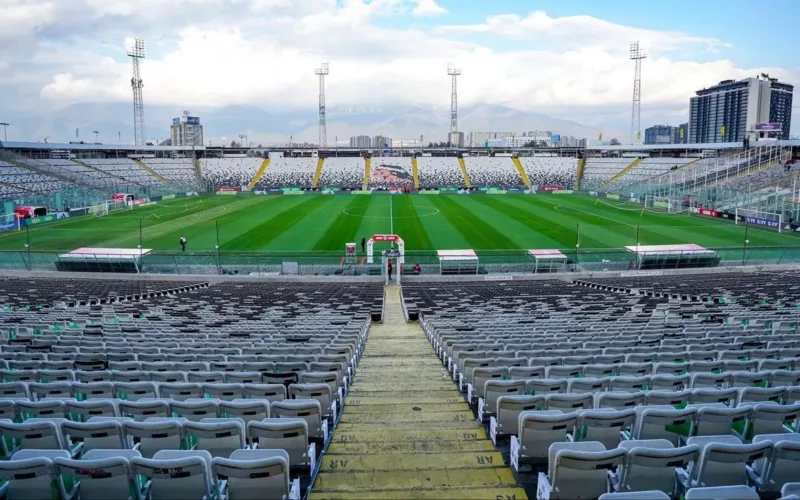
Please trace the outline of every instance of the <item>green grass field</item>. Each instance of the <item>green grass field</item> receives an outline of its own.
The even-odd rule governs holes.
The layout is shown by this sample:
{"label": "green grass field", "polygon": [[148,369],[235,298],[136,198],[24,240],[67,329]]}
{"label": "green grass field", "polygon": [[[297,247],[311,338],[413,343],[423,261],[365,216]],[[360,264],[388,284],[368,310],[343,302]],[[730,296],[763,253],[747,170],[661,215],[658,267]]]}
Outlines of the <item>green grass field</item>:
{"label": "green grass field", "polygon": [[[80,247],[137,248],[141,236],[143,248],[153,249],[157,253],[179,252],[178,239],[182,235],[188,239],[187,253],[212,253],[219,238],[220,252],[286,254],[316,252],[342,255],[345,242],[359,242],[362,236],[394,232],[404,239],[407,251],[471,248],[480,254],[517,253],[523,249],[574,249],[577,242],[581,249],[620,249],[639,241],[642,245],[693,243],[712,248],[742,248],[745,236],[745,226],[706,217],[642,211],[641,206],[580,195],[521,195],[488,195],[458,196],[390,195],[226,196],[174,199],[143,208],[116,211],[105,217],[84,216],[0,234],[0,251],[23,251],[28,237],[33,252],[70,251]],[[750,247],[787,247],[800,246],[797,236],[751,226],[747,232]]]}

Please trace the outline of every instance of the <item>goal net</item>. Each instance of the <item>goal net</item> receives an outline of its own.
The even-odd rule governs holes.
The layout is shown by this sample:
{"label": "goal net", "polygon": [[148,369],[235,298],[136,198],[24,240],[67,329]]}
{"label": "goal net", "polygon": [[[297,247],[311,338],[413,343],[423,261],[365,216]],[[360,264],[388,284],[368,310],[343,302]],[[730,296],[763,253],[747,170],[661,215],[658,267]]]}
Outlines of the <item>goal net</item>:
{"label": "goal net", "polygon": [[21,230],[21,223],[19,218],[17,214],[11,213],[13,214],[4,214],[0,215],[0,232],[5,231],[17,231]]}
{"label": "goal net", "polygon": [[678,213],[682,211],[682,204],[679,200],[666,197],[647,195],[645,198],[644,205],[646,209],[666,212],[671,213]]}
{"label": "goal net", "polygon": [[768,212],[750,209],[736,208],[735,215],[735,223],[743,225],[746,224],[760,226],[777,230],[778,232],[782,232],[783,215],[779,213]]}
{"label": "goal net", "polygon": [[88,207],[88,213],[96,217],[100,217],[108,215],[109,211],[109,203],[107,202],[94,205]]}

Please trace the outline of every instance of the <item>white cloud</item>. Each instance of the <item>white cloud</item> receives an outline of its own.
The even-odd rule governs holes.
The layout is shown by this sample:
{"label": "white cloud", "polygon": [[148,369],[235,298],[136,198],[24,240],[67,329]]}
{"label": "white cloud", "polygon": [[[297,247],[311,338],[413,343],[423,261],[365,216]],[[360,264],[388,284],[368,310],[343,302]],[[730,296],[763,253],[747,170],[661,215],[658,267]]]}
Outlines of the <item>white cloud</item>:
{"label": "white cloud", "polygon": [[412,10],[413,15],[418,16],[436,16],[446,14],[447,10],[437,4],[436,0],[416,0],[417,6]]}
{"label": "white cloud", "polygon": [[[43,106],[58,106],[78,102],[128,101],[130,97],[130,63],[122,57],[122,37],[129,33],[158,42],[142,65],[145,103],[170,105],[177,109],[247,104],[274,109],[315,108],[318,86],[312,70],[325,60],[331,64],[327,95],[329,108],[358,106],[387,107],[410,104],[448,108],[450,87],[445,68],[452,61],[465,70],[459,82],[459,105],[496,104],[596,124],[625,121],[630,112],[633,65],[627,54],[629,41],[639,39],[651,46],[651,57],[644,61],[642,89],[643,124],[670,119],[674,123],[684,116],[693,91],[725,79],[752,76],[762,71],[792,83],[800,80],[798,68],[742,68],[725,58],[703,63],[683,59],[687,53],[708,53],[728,46],[725,41],[675,32],[644,30],[585,16],[555,18],[538,11],[525,16],[496,15],[474,25],[444,26],[427,30],[407,27],[410,15],[433,15],[444,11],[434,0],[191,0],[142,0],[138,3],[127,0],[4,0],[0,9],[0,28],[8,27],[28,42],[24,51],[0,51],[0,65],[16,68],[13,76],[0,72],[0,94],[6,88],[48,101]],[[496,50],[484,44],[482,34],[524,42],[511,49]],[[77,16],[93,23],[90,30],[73,21]]]}

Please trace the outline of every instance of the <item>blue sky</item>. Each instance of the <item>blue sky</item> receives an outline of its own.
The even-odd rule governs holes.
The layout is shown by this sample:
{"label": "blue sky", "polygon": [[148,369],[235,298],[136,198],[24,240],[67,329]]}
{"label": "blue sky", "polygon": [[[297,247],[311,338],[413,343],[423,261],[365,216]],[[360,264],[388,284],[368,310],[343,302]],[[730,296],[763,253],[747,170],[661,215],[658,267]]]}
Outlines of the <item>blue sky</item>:
{"label": "blue sky", "polygon": [[[796,67],[800,59],[797,49],[800,45],[797,32],[800,21],[800,0],[770,0],[762,4],[741,0],[701,0],[697,1],[677,0],[561,0],[557,1],[501,0],[439,0],[438,4],[449,11],[446,16],[412,20],[414,25],[431,27],[440,24],[471,24],[480,22],[486,17],[503,13],[514,13],[523,17],[533,10],[542,10],[552,17],[587,15],[615,23],[639,28],[668,31],[678,31],[691,35],[717,38],[734,46],[728,49],[722,49],[716,54],[705,54],[695,59],[706,60],[722,57],[729,58],[739,66],[759,66]],[[496,38],[486,40],[487,46],[506,48],[506,41]]]}

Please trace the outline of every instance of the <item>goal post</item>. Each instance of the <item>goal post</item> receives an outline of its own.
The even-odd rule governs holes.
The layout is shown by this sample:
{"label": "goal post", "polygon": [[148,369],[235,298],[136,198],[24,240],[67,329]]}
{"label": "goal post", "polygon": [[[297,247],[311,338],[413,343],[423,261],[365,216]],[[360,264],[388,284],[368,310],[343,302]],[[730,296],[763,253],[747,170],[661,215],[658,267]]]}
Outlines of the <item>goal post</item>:
{"label": "goal post", "polygon": [[104,202],[98,204],[92,205],[88,207],[88,213],[96,217],[100,217],[108,215],[109,211],[109,202]]}
{"label": "goal post", "polygon": [[737,208],[735,210],[735,222],[737,225],[744,224],[756,225],[777,230],[777,232],[782,232],[783,226],[783,215],[779,213],[768,212],[764,211],[749,209]]}
{"label": "goal post", "polygon": [[14,213],[9,214],[4,214],[0,215],[0,232],[5,231],[17,231],[21,230],[22,223],[21,225],[20,217]]}
{"label": "goal post", "polygon": [[644,208],[650,210],[664,211],[670,213],[678,213],[682,212],[682,203],[678,200],[673,198],[650,195],[646,195],[644,202]]}

